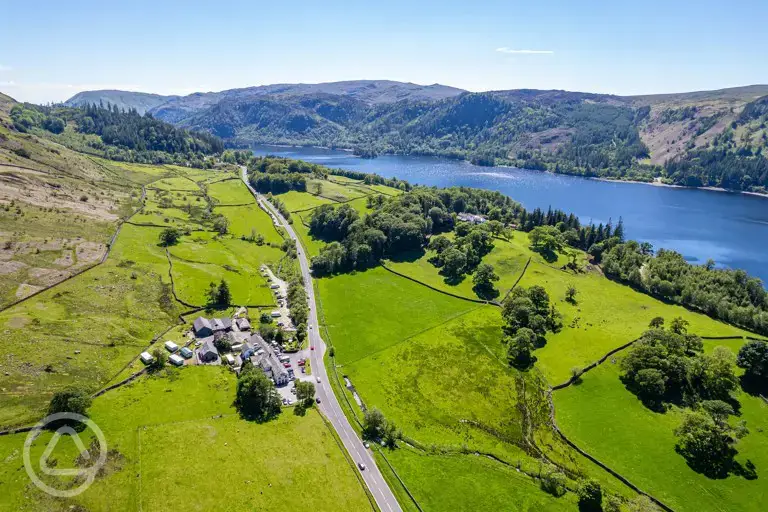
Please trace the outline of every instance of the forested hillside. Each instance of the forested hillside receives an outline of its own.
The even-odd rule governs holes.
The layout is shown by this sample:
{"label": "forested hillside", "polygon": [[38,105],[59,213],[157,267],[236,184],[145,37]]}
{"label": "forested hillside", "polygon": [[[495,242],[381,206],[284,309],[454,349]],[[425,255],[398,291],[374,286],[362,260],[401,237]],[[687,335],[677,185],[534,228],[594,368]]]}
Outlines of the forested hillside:
{"label": "forested hillside", "polygon": [[223,149],[223,141],[210,133],[189,131],[155,119],[150,115],[141,115],[134,109],[127,111],[119,109],[116,105],[87,105],[83,107],[41,106],[24,103],[12,105],[10,116],[14,128],[21,133],[38,130],[70,148],[116,160],[145,163],[188,163],[196,167],[201,167],[206,156],[221,153]]}
{"label": "forested hillside", "polygon": [[630,97],[559,91],[519,90],[471,93],[443,86],[421,86],[382,81],[359,81],[322,84],[273,85],[171,98],[150,110],[155,116],[183,127],[209,132],[225,139],[229,144],[243,147],[255,143],[328,146],[353,149],[359,155],[370,157],[385,153],[433,155],[470,160],[480,165],[503,164],[562,173],[618,179],[658,180],[670,184],[765,192],[768,185],[766,114],[768,86],[753,86],[715,91]]}

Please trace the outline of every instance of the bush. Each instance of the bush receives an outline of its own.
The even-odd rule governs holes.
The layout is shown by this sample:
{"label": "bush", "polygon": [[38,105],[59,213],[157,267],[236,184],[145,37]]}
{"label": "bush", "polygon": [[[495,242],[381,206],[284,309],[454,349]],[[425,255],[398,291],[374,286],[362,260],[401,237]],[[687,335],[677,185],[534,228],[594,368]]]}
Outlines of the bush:
{"label": "bush", "polygon": [[565,494],[567,490],[566,485],[567,480],[565,475],[554,466],[549,464],[541,471],[541,480],[540,485],[542,490],[554,496],[559,497]]}
{"label": "bush", "polygon": [[578,502],[579,510],[583,512],[601,512],[602,508],[602,490],[600,485],[596,480],[588,479],[581,482],[578,489]]}

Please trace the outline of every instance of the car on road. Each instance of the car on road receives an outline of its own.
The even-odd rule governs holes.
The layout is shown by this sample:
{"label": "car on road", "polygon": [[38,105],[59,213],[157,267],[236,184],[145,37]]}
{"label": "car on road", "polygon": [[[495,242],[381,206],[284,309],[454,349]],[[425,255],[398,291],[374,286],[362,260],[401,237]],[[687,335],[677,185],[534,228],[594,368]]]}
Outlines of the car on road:
{"label": "car on road", "polygon": [[368,442],[364,442],[364,446],[367,450],[368,449],[370,448],[370,444]]}
{"label": "car on road", "polygon": [[366,468],[365,464],[359,461],[358,466],[361,471],[364,471]]}
{"label": "car on road", "polygon": [[318,396],[316,399],[316,403],[319,404],[321,403],[321,400]]}
{"label": "car on road", "polygon": [[316,377],[316,382],[319,383],[321,382],[321,379],[318,377]]}
{"label": "car on road", "polygon": [[288,362],[284,363],[283,362],[283,366],[286,368],[290,368],[291,366],[292,365]]}
{"label": "car on road", "polygon": [[314,351],[315,349],[315,347],[314,346],[310,346],[310,350]]}

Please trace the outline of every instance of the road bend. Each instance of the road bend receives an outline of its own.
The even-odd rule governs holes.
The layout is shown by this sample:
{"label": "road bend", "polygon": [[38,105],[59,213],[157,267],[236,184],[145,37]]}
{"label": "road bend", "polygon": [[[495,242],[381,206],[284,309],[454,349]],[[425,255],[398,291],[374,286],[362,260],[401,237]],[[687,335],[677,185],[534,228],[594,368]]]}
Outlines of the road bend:
{"label": "road bend", "polygon": [[[315,295],[307,256],[293,228],[274,206],[252,188],[248,181],[246,168],[241,166],[243,181],[261,206],[271,213],[296,244],[297,253],[310,307],[307,329],[310,345],[315,349],[310,351],[311,369],[316,382],[316,395],[322,401],[318,405],[320,410],[332,424],[375,500],[381,512],[401,512],[402,509],[376,464],[370,450],[366,449],[345,415],[332,389],[323,360],[327,346],[320,336]],[[360,462],[366,466],[364,470],[359,469]]]}

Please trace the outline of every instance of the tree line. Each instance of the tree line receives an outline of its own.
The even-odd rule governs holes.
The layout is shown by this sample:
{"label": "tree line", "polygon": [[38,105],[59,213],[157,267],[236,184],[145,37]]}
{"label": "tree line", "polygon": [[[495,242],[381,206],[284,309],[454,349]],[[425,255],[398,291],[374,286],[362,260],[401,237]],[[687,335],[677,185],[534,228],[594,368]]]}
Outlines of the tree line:
{"label": "tree line", "polygon": [[60,135],[69,125],[77,134],[98,136],[98,140],[85,138],[76,149],[83,149],[89,152],[99,152],[104,156],[112,159],[144,163],[177,163],[194,161],[198,167],[204,167],[205,157],[222,153],[224,149],[222,140],[208,133],[189,131],[155,119],[150,114],[140,115],[134,108],[126,111],[114,105],[87,105],[82,107],[42,106],[26,103],[14,105],[11,111],[11,118],[16,129],[23,132],[36,128]]}
{"label": "tree line", "polygon": [[641,244],[635,241],[617,244],[604,255],[602,265],[605,275],[611,278],[630,285],[653,296],[700,311],[712,317],[761,334],[768,334],[768,295],[760,279],[749,276],[744,270],[716,269],[714,261],[710,260],[703,265],[691,265],[679,252],[662,249],[655,253],[649,243]]}

